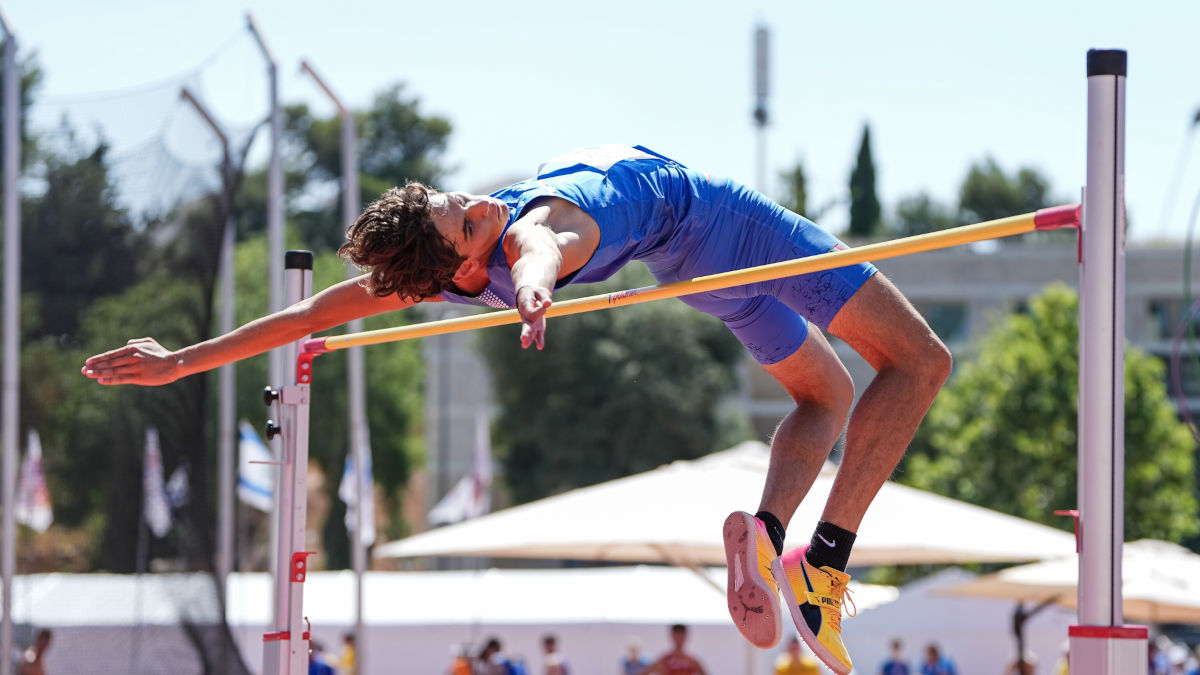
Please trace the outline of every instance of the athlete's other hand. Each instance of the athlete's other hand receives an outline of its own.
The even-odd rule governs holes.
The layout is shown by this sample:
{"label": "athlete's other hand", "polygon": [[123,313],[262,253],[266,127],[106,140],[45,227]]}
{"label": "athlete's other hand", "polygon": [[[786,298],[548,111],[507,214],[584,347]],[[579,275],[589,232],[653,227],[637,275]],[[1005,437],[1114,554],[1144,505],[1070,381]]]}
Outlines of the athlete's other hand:
{"label": "athlete's other hand", "polygon": [[149,386],[155,386],[171,383],[180,377],[178,360],[173,352],[163,347],[155,340],[147,337],[129,340],[125,346],[87,358],[81,373],[103,385],[122,384],[135,384]]}
{"label": "athlete's other hand", "polygon": [[521,334],[521,344],[524,349],[536,344],[538,350],[543,350],[546,324],[545,319],[545,312],[552,304],[551,293],[549,289],[535,286],[522,286],[517,292],[516,304],[523,322]]}

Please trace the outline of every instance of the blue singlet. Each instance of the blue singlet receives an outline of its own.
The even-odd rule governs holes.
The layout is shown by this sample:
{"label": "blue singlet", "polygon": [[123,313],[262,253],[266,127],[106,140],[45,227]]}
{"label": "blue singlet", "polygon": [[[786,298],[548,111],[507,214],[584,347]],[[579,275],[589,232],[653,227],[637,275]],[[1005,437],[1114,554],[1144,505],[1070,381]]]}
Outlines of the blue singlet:
{"label": "blue singlet", "polygon": [[[557,281],[556,289],[571,283],[593,283],[607,279],[632,259],[642,260],[661,284],[823,253],[845,245],[812,222],[785,209],[755,191],[727,179],[707,176],[640,146],[605,146],[574,151],[543,164],[536,177],[507,187],[491,194],[510,206],[508,229],[532,200],[550,195],[570,201],[590,215],[600,227],[601,239],[594,255],[581,269]],[[831,270],[681,297],[685,303],[723,320],[758,362],[775,364],[798,350],[807,335],[807,318],[824,330],[848,299],[876,272],[875,266],[865,263]],[[490,284],[474,298],[446,292],[441,296],[448,301],[511,308],[515,303],[512,277],[502,247],[498,244],[488,264]]]}

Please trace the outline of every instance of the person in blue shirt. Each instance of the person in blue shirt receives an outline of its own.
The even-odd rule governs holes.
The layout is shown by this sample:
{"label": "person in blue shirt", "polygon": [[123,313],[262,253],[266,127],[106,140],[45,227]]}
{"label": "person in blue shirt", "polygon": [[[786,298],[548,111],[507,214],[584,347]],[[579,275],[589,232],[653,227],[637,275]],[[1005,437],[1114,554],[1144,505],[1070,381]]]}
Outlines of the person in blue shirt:
{"label": "person in blue shirt", "polygon": [[910,675],[910,669],[907,661],[903,659],[902,652],[902,642],[898,639],[893,639],[888,660],[883,663],[880,669],[880,675]]}
{"label": "person in blue shirt", "polygon": [[332,667],[325,662],[321,643],[316,642],[310,642],[308,675],[335,675]]}
{"label": "person in blue shirt", "polygon": [[930,643],[926,648],[926,658],[921,664],[919,669],[920,675],[957,675],[957,672],[952,662],[940,653],[939,647],[935,643]]}
{"label": "person in blue shirt", "polygon": [[[570,152],[543,165],[534,177],[487,195],[440,191],[414,182],[387,191],[350,226],[341,255],[368,272],[215,339],[171,351],[147,337],[87,359],[82,371],[102,384],[161,384],[254,355],[357,318],[439,300],[516,308],[522,317],[521,345],[541,349],[546,340],[546,314],[556,290],[568,284],[602,281],[632,260],[642,260],[661,284],[830,252],[846,246],[817,225],[728,178],[699,171],[641,146],[606,146]],[[728,604],[735,626],[756,646],[770,650],[782,637],[783,605],[814,654],[839,674],[853,667],[840,635],[849,574],[845,572],[858,527],[876,493],[894,469],[952,366],[949,352],[910,303],[872,264],[862,264],[685,296],[680,300],[723,321],[749,352],[791,395],[796,407],[784,417],[772,439],[770,464],[758,510],[731,513],[722,529],[729,569]],[[844,427],[847,441],[838,475],[808,545],[783,554],[784,531]],[[824,335],[837,335],[878,371],[851,410],[856,395],[850,376]]]}

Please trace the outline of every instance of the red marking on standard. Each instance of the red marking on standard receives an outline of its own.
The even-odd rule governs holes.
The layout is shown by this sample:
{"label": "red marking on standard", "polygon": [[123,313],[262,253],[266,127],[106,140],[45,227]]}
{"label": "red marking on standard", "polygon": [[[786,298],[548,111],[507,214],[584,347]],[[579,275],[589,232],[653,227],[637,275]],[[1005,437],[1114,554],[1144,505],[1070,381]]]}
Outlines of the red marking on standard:
{"label": "red marking on standard", "polygon": [[318,354],[330,351],[326,346],[324,337],[317,338],[310,338],[303,343],[302,352],[307,353],[313,353]]}
{"label": "red marking on standard", "polygon": [[1076,509],[1069,509],[1067,510],[1055,510],[1054,513],[1056,515],[1073,517],[1074,521],[1074,529],[1076,544],[1076,553],[1081,553],[1081,544],[1079,528],[1079,511]]}
{"label": "red marking on standard", "polygon": [[1144,626],[1083,626],[1071,625],[1069,629],[1069,637],[1108,639],[1121,639],[1148,640],[1148,628]]}
{"label": "red marking on standard", "polygon": [[1076,204],[1066,205],[1046,208],[1038,210],[1034,216],[1035,229],[1040,230],[1054,229],[1064,227],[1079,227],[1081,220],[1081,204]]}
{"label": "red marking on standard", "polygon": [[303,583],[306,578],[307,564],[306,557],[316,554],[313,552],[295,552],[292,557],[291,570],[291,581],[297,583]]}
{"label": "red marking on standard", "polygon": [[290,633],[286,631],[282,632],[270,633],[263,634],[263,642],[278,641],[286,641],[290,640]]}

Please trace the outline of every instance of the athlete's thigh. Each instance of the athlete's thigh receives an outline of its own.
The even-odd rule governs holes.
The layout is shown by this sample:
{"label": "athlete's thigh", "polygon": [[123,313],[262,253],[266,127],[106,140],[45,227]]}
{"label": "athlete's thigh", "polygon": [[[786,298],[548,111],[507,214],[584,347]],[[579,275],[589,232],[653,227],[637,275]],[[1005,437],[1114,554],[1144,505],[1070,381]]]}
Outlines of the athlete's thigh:
{"label": "athlete's thigh", "polygon": [[829,331],[846,342],[877,369],[889,363],[904,362],[927,353],[929,348],[945,349],[924,319],[892,283],[881,273],[876,273],[861,286],[856,293],[847,300],[830,323]]}
{"label": "athlete's thigh", "polygon": [[819,329],[812,325],[802,316],[773,296],[766,295],[747,298],[720,298],[707,293],[681,297],[686,304],[721,319],[747,350],[788,392],[796,400],[824,399],[831,384],[841,384],[850,377]]}

